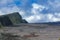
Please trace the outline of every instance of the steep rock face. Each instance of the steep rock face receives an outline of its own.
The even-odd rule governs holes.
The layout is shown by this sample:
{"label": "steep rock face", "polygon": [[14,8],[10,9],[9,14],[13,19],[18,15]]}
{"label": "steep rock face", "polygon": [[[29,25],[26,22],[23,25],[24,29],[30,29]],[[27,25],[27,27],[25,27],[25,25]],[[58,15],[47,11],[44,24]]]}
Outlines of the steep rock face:
{"label": "steep rock face", "polygon": [[12,25],[12,23],[9,18],[8,16],[4,15],[2,16],[0,16],[0,22],[2,26],[8,26]]}
{"label": "steep rock face", "polygon": [[13,13],[12,13],[8,15],[7,15],[11,21],[14,25],[17,24],[22,23],[22,19],[21,15],[17,12]]}
{"label": "steep rock face", "polygon": [[22,16],[17,12],[13,12],[15,13],[12,13],[5,15],[0,16],[0,21],[3,26],[15,25],[17,24],[24,23],[29,23],[27,21],[22,19]]}

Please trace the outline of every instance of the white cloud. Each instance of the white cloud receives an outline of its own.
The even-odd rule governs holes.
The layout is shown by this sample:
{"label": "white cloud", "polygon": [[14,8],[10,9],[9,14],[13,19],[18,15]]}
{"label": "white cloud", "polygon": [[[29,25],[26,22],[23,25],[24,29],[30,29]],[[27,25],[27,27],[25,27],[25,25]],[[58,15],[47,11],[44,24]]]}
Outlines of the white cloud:
{"label": "white cloud", "polygon": [[32,15],[32,16],[25,18],[29,23],[34,23],[38,21],[39,20],[41,20],[41,16],[39,15]]}
{"label": "white cloud", "polygon": [[31,8],[32,12],[32,13],[36,14],[40,12],[44,9],[45,9],[45,6],[40,5],[36,3],[33,3],[32,6],[32,10]]}
{"label": "white cloud", "polygon": [[45,22],[51,22],[60,21],[60,13],[53,13],[55,14],[52,13],[44,14],[40,12],[44,10],[44,9],[48,9],[49,8],[44,6],[34,3],[32,5],[31,13],[35,14],[25,19],[28,21],[34,23],[34,22],[38,22],[39,19],[41,23],[41,19],[42,20]]}
{"label": "white cloud", "polygon": [[32,5],[34,9],[39,9],[43,10],[45,7],[36,3],[33,3]]}
{"label": "white cloud", "polygon": [[[59,17],[57,12],[57,14],[50,14],[52,13],[48,14],[47,13],[48,21],[53,22],[60,21],[60,15]],[[57,18],[57,16],[58,16],[58,17]]]}
{"label": "white cloud", "polygon": [[55,21],[53,22],[60,21],[60,18],[53,17],[51,20],[53,21],[51,22]]}
{"label": "white cloud", "polygon": [[54,15],[50,13],[46,15],[50,21],[52,19]]}
{"label": "white cloud", "polygon": [[44,8],[45,10],[45,7],[41,5],[34,3],[33,2],[31,12],[33,15],[29,17],[26,18],[26,20],[30,23],[32,23],[37,22],[37,21],[42,19],[43,18],[42,14],[38,13],[41,12]]}
{"label": "white cloud", "polygon": [[[49,14],[43,14],[37,15],[33,15],[29,17],[25,18],[29,23],[34,23],[39,21],[40,22],[53,22],[60,21],[60,15],[59,17],[55,17],[59,15],[54,16],[56,15],[55,14],[47,13]],[[58,13],[57,12],[57,14],[58,14]],[[44,21],[41,21],[42,20]]]}

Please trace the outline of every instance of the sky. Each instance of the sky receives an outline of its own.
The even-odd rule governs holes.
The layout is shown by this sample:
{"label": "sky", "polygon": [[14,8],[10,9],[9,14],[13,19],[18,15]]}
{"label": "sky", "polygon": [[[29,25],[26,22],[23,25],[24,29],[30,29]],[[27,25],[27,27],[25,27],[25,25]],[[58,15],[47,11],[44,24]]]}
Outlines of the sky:
{"label": "sky", "polygon": [[29,23],[35,23],[48,22],[53,22],[60,21],[60,0],[0,0],[0,15],[10,14],[11,13],[15,12],[19,12],[23,19],[27,20]]}

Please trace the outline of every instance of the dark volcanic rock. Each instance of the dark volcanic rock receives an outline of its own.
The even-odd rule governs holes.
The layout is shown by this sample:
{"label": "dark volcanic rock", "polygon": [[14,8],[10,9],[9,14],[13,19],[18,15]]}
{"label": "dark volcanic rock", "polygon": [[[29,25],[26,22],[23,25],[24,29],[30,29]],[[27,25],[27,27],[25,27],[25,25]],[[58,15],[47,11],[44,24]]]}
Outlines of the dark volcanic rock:
{"label": "dark volcanic rock", "polygon": [[1,15],[0,18],[0,23],[4,26],[9,26],[18,24],[23,23],[29,23],[27,21],[22,19],[22,16],[17,12],[13,12],[15,13],[11,13],[6,15]]}

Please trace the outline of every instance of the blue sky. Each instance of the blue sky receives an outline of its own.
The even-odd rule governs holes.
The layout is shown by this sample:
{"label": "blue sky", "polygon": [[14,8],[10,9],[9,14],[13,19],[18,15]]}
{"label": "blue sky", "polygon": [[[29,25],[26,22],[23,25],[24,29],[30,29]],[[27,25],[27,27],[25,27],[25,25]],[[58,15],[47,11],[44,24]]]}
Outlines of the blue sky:
{"label": "blue sky", "polygon": [[21,16],[22,14],[22,18],[25,19],[30,23],[34,23],[47,22],[53,22],[60,21],[60,0],[0,0],[0,15],[3,15],[15,12],[19,12],[20,14]]}

